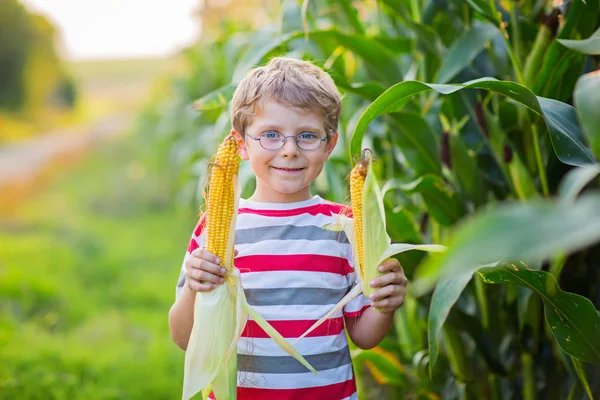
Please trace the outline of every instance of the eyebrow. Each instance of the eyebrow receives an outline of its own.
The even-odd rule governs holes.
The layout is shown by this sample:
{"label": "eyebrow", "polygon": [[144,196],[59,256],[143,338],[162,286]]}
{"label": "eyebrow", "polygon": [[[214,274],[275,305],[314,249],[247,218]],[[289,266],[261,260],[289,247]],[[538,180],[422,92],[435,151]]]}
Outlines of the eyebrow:
{"label": "eyebrow", "polygon": [[[261,125],[263,126],[259,126],[257,130],[260,132],[271,130],[281,131],[282,130],[280,126],[272,125]],[[322,129],[309,125],[303,125],[298,128],[298,130],[302,131],[321,132],[322,132]]]}

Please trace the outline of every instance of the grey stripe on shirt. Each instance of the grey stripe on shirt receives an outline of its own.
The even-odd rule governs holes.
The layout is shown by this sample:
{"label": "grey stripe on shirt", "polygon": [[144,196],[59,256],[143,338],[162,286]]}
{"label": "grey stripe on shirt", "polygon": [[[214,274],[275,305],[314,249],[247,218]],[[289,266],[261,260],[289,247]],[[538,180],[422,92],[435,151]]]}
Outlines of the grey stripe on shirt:
{"label": "grey stripe on shirt", "polygon": [[348,291],[348,287],[333,289],[335,288],[297,288],[294,287],[290,288],[256,289],[244,289],[248,303],[253,306],[292,305],[333,305],[338,303]]}
{"label": "grey stripe on shirt", "polygon": [[278,226],[264,226],[255,228],[241,229],[236,229],[235,244],[243,244],[254,243],[267,240],[331,240],[343,243],[349,243],[345,232],[341,231],[329,231],[317,226],[276,225]]}
{"label": "grey stripe on shirt", "polygon": [[[238,354],[238,371],[269,374],[285,374],[309,372],[307,368],[291,356],[258,356]],[[349,364],[351,361],[348,346],[332,352],[304,356],[308,363],[312,365],[317,371],[321,371],[340,367]]]}

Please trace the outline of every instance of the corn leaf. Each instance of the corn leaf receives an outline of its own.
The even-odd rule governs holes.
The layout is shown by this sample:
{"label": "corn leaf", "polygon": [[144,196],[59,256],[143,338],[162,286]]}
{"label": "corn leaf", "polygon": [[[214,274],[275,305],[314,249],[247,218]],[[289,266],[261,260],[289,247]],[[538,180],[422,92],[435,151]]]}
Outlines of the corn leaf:
{"label": "corn leaf", "polygon": [[250,316],[280,347],[284,351],[304,365],[305,367],[316,375],[317,371],[305,360],[289,342],[276,330],[257,312],[248,304],[244,295],[243,298],[243,306]]}
{"label": "corn leaf", "polygon": [[592,35],[586,39],[580,40],[558,39],[556,40],[564,46],[572,50],[587,54],[597,55],[600,54],[600,27]]}

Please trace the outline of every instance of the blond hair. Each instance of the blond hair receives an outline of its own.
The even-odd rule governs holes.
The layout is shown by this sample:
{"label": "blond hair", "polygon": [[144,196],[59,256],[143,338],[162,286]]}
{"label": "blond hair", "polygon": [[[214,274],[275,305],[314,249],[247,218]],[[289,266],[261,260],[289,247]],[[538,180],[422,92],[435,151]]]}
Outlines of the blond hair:
{"label": "blond hair", "polygon": [[252,118],[259,113],[266,102],[275,101],[283,105],[318,113],[323,116],[324,129],[329,139],[336,133],[341,109],[341,97],[332,78],[322,69],[310,62],[286,57],[274,57],[267,65],[251,69],[240,82],[233,95],[231,111],[233,129],[244,136],[246,128],[252,123]]}

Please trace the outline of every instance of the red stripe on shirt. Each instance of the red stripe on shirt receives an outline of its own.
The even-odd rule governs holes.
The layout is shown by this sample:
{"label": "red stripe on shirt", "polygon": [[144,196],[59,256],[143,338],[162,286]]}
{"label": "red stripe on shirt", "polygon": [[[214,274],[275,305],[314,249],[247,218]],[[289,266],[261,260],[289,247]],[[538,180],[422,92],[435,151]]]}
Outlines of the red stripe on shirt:
{"label": "red stripe on shirt", "polygon": [[[237,389],[237,398],[247,400],[262,400],[266,399],[273,400],[315,399],[342,399],[352,396],[356,391],[356,383],[353,377],[347,381],[324,386],[292,389],[270,389],[239,387]],[[212,391],[208,397],[216,400]]]}
{"label": "red stripe on shirt", "polygon": [[198,243],[197,242],[197,238],[201,235],[205,228],[206,217],[206,213],[205,213],[201,215],[201,216],[193,231],[193,235],[190,241],[187,249],[188,253],[190,253],[199,247]]}
{"label": "red stripe on shirt", "polygon": [[194,230],[194,235],[198,237],[199,236],[200,236],[203,231],[205,227],[206,217],[207,214],[205,213],[203,214],[202,214]]}
{"label": "red stripe on shirt", "polygon": [[[285,338],[298,338],[316,322],[316,320],[269,320],[269,324]],[[311,337],[332,336],[340,334],[344,327],[342,316],[337,318],[331,318],[309,333],[306,337]],[[241,336],[249,338],[271,338],[254,320],[248,320]]]}
{"label": "red stripe on shirt", "polygon": [[352,318],[356,318],[362,315],[362,313],[368,308],[372,306],[370,304],[362,307],[360,310],[351,312],[343,312],[344,317]]}
{"label": "red stripe on shirt", "polygon": [[258,255],[240,256],[235,258],[235,265],[241,273],[256,272],[281,271],[325,272],[344,275],[355,272],[346,258],[326,255],[310,254],[291,254],[287,255]]}
{"label": "red stripe on shirt", "polygon": [[254,209],[252,208],[238,208],[238,214],[252,214],[266,216],[275,216],[279,217],[290,216],[295,216],[303,214],[317,215],[321,214],[329,216],[332,214],[338,214],[344,210],[349,210],[349,207],[340,204],[330,203],[323,203],[315,205],[287,210]]}
{"label": "red stripe on shirt", "polygon": [[356,392],[356,384],[353,378],[344,382],[323,386],[306,388],[290,389],[268,389],[254,388],[238,387],[237,392],[239,399],[250,400],[262,400],[266,399],[273,400],[312,399],[340,399],[349,397]]}

